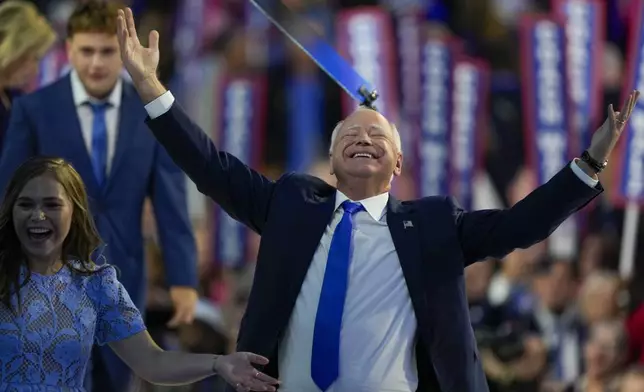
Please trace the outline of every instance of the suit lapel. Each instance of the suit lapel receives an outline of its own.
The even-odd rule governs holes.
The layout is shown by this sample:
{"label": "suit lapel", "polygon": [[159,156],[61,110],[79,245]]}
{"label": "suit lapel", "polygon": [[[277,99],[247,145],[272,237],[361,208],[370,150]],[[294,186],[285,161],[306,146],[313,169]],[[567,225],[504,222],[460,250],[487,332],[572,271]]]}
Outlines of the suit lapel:
{"label": "suit lapel", "polygon": [[114,180],[118,175],[118,171],[124,160],[125,153],[130,146],[137,127],[141,126],[142,120],[139,115],[139,111],[140,103],[130,84],[123,82],[123,88],[121,104],[119,110],[119,117],[118,121],[115,151],[106,185],[105,186],[105,192],[110,187]]}
{"label": "suit lapel", "polygon": [[390,196],[387,213],[387,222],[408,289],[419,324],[423,324],[424,317],[427,308],[426,297],[424,294],[423,281],[423,274],[421,250],[421,240],[419,237],[419,230],[420,220],[416,218],[413,206],[403,204],[392,196]]}
{"label": "suit lapel", "polygon": [[69,161],[74,162],[75,169],[79,172],[91,194],[96,194],[95,192],[99,187],[93,172],[93,167],[81,128],[80,122],[72,91],[70,75],[67,75],[61,82],[60,94],[57,98],[62,106],[53,105],[49,107],[51,112],[52,123],[63,125],[59,128],[61,135],[60,143],[61,142],[67,145],[62,146],[62,150],[70,151],[73,156],[69,157]]}
{"label": "suit lapel", "polygon": [[315,253],[320,243],[322,236],[332,217],[334,211],[336,195],[336,189],[329,186],[328,193],[326,189],[323,195],[315,194],[310,210],[300,215],[301,225],[302,228],[308,227],[308,230],[299,232],[300,234],[297,240],[301,244],[298,248],[301,253],[294,256],[298,263],[288,264],[288,272],[293,275],[288,279],[289,285],[288,299],[294,303],[299,293]]}

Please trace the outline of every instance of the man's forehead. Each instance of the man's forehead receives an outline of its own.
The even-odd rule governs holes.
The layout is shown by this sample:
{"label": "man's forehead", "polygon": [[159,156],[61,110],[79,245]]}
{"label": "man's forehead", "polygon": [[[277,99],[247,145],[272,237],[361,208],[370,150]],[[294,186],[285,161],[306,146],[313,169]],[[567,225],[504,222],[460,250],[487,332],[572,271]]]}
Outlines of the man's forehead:
{"label": "man's forehead", "polygon": [[371,109],[361,107],[357,109],[344,120],[343,125],[343,129],[348,129],[356,127],[374,127],[386,129],[390,128],[388,120],[381,114]]}
{"label": "man's forehead", "polygon": [[99,32],[81,32],[75,34],[71,38],[72,42],[79,46],[104,47],[112,47],[118,45],[117,35]]}

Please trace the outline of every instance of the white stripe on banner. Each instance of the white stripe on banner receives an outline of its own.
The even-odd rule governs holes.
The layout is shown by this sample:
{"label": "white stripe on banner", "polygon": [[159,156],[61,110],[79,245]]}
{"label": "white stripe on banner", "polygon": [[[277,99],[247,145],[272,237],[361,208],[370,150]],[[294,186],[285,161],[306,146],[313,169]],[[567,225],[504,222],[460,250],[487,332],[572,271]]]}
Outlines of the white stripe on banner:
{"label": "white stripe on banner", "polygon": [[[567,90],[565,51],[565,27],[560,19],[527,15],[521,21],[521,32],[523,92],[523,99],[526,136],[526,147],[530,168],[534,171],[539,185],[544,184],[566,165],[570,157],[569,132],[569,104]],[[577,230],[576,221],[573,217],[564,222],[551,236],[549,242],[550,251],[555,257],[572,258],[577,254]]]}

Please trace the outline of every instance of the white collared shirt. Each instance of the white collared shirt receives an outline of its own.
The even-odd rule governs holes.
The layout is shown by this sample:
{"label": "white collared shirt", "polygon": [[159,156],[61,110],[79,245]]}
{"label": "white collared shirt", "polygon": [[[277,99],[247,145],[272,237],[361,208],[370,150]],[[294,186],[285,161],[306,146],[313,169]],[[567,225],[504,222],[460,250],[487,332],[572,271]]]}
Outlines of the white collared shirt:
{"label": "white collared shirt", "polygon": [[[326,391],[331,392],[411,392],[417,390],[418,380],[415,353],[417,323],[409,294],[386,220],[386,210],[389,194],[385,193],[358,202],[365,208],[354,215],[352,244],[354,249],[350,262],[348,286],[341,331],[339,379]],[[302,286],[288,325],[279,347],[280,392],[319,392],[311,377],[311,352],[315,319],[331,241],[336,227],[344,214],[340,205],[348,198],[338,190],[336,197],[336,210],[322,237]]]}
{"label": "white collared shirt", "polygon": [[[93,122],[93,112],[87,102],[100,102],[94,98],[89,96],[76,71],[72,70],[70,76],[73,97],[84,141],[89,155],[91,156],[92,152]],[[118,133],[119,109],[121,104],[122,94],[122,80],[119,78],[114,88],[106,100],[110,105],[106,111],[107,141],[107,163],[106,170],[109,174],[115,152]]]}

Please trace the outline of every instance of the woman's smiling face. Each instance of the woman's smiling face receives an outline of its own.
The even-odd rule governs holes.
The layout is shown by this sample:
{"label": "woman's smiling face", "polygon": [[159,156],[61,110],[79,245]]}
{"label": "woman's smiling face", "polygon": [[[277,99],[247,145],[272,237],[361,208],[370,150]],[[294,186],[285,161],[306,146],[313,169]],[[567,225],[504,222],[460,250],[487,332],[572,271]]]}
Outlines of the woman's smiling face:
{"label": "woman's smiling face", "polygon": [[30,263],[51,264],[60,261],[63,244],[70,230],[73,212],[73,206],[66,194],[62,185],[51,175],[41,175],[30,180],[21,191],[13,207],[13,216],[14,228],[26,256]]}

